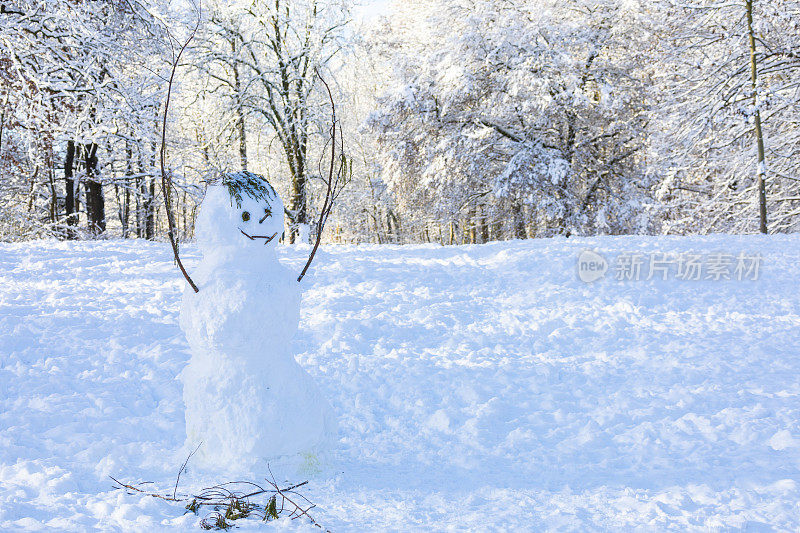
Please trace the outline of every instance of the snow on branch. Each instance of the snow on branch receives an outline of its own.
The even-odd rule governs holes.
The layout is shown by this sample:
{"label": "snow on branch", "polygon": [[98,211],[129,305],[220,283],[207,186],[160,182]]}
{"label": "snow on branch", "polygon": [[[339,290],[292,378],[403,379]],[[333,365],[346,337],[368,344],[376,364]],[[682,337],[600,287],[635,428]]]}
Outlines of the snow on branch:
{"label": "snow on branch", "polygon": [[21,11],[10,8],[7,8],[5,4],[0,4],[0,14],[5,14],[14,15],[25,16],[25,13]]}

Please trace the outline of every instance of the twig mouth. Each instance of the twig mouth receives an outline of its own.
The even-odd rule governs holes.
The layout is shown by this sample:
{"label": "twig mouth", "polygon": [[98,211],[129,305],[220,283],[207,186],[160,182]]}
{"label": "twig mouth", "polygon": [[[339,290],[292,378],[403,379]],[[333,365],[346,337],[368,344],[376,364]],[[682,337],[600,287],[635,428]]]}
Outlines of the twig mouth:
{"label": "twig mouth", "polygon": [[277,231],[271,236],[250,235],[240,228],[239,228],[241,233],[251,240],[262,239],[264,239],[264,243],[265,245],[272,241],[277,235]]}

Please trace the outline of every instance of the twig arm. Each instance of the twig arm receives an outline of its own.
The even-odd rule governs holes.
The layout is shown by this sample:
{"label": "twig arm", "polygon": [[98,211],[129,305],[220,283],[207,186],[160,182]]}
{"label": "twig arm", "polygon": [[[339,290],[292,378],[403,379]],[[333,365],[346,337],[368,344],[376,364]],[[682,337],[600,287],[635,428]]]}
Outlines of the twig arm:
{"label": "twig arm", "polygon": [[328,84],[316,70],[314,70],[326,89],[331,106],[332,113],[331,138],[331,156],[327,181],[325,199],[318,219],[316,235],[314,246],[305,265],[297,279],[299,283],[306,274],[312,262],[319,247],[324,227],[331,210],[332,210],[335,193],[334,175],[336,159],[336,138],[337,124],[335,104],[331,90]]}
{"label": "twig arm", "polygon": [[162,181],[162,187],[169,230],[168,234],[175,260],[182,274],[195,293],[199,293],[199,289],[187,272],[179,256],[179,252],[175,234],[175,225],[172,211],[170,203],[171,177],[166,173],[166,142],[168,115],[169,107],[174,80],[181,56],[190,43],[193,39],[199,27],[201,18],[198,15],[198,22],[189,37],[183,44],[173,62],[170,77],[168,83],[167,93],[164,108],[161,137],[160,156],[160,166]]}

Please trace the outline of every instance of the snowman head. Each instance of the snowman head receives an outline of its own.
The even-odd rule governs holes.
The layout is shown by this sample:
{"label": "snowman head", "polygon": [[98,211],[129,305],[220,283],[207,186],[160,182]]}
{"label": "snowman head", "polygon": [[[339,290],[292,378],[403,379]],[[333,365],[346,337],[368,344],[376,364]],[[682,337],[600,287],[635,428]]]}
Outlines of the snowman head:
{"label": "snowman head", "polygon": [[195,228],[196,239],[201,249],[210,250],[221,247],[250,247],[271,248],[275,246],[284,230],[284,209],[282,201],[268,181],[259,175],[244,171],[225,174],[208,187],[197,217]]}

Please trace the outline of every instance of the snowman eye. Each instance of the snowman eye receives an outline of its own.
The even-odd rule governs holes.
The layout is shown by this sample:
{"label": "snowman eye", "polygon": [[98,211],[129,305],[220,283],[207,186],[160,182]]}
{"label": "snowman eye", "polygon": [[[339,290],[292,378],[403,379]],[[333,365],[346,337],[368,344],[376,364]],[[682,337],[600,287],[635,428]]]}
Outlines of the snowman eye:
{"label": "snowman eye", "polygon": [[245,223],[246,222],[250,220],[250,216],[249,212],[245,211],[242,214],[242,219]]}
{"label": "snowman eye", "polygon": [[259,221],[259,223],[263,223],[267,218],[271,216],[271,212],[270,208],[265,208],[265,214]]}

